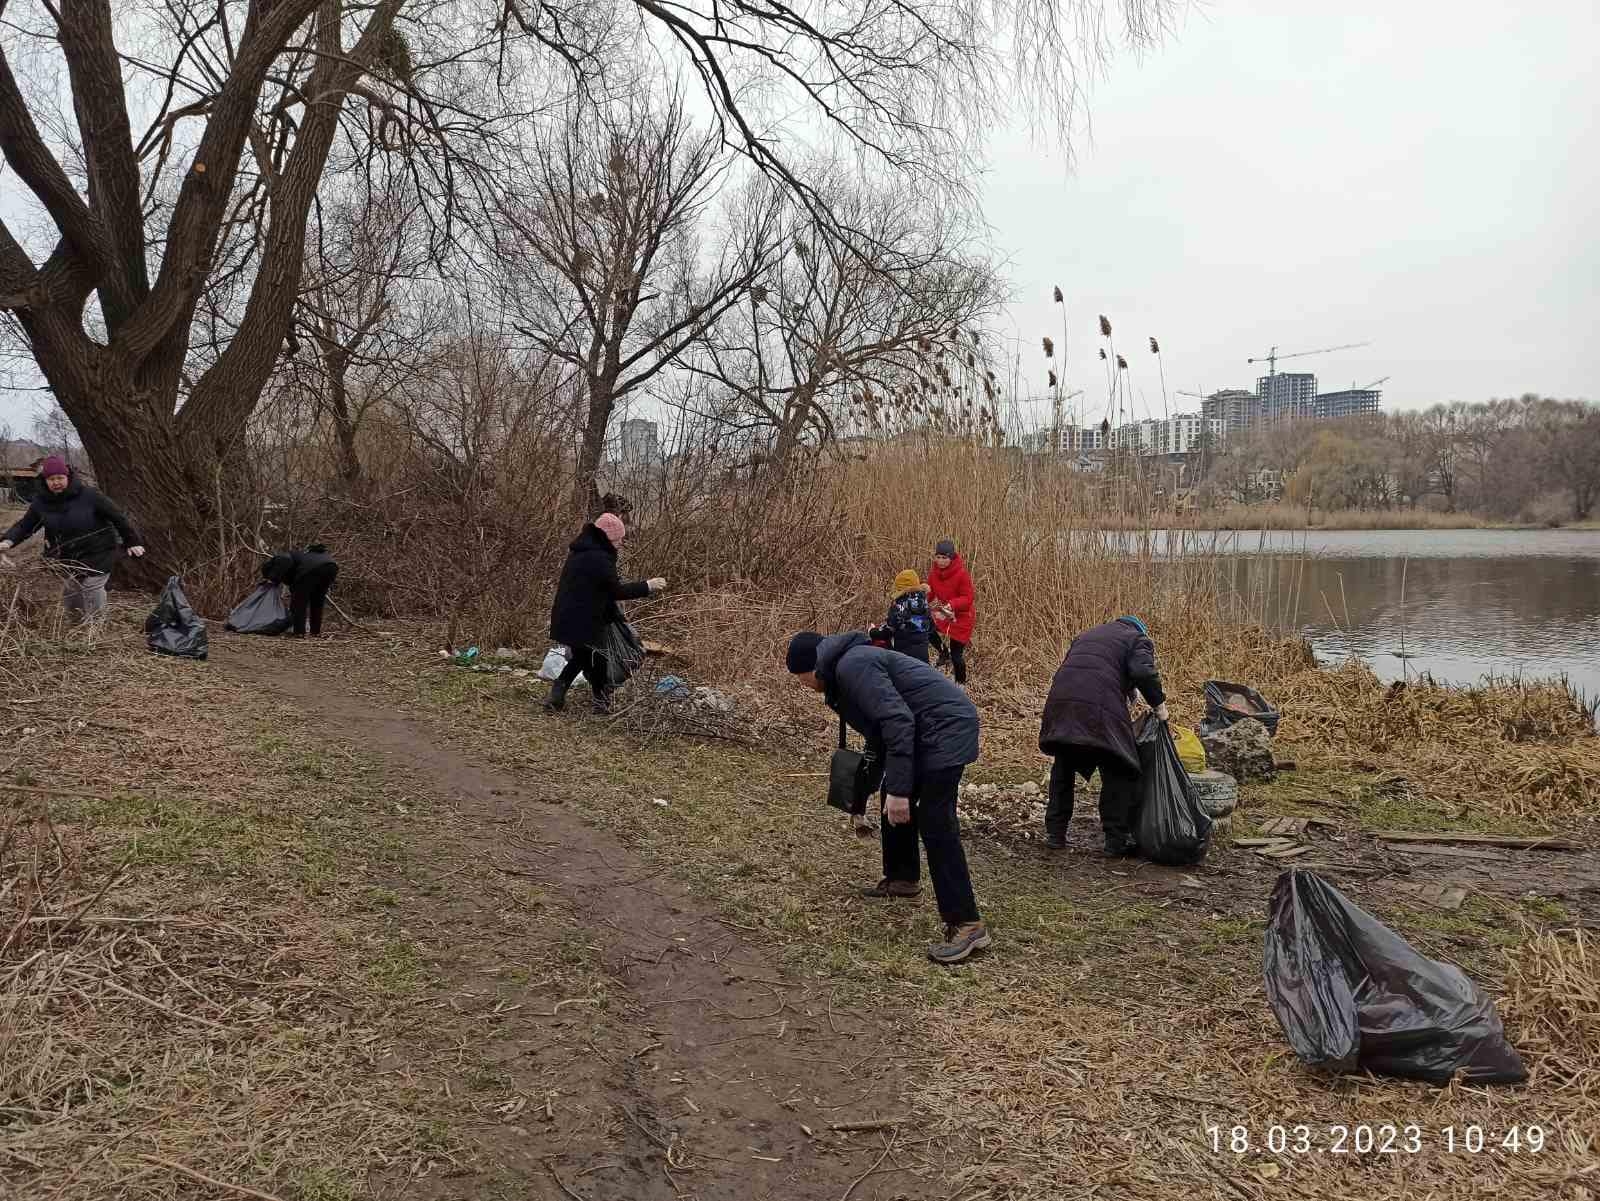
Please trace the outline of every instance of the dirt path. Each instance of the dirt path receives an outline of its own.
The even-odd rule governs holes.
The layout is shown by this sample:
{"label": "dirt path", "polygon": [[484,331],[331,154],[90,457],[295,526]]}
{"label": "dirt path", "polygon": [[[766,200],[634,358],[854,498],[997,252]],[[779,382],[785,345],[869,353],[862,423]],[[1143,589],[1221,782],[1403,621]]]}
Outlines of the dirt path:
{"label": "dirt path", "polygon": [[[424,1192],[441,1197],[796,1199],[886,1198],[929,1191],[902,1173],[879,1170],[892,1137],[907,1141],[910,1131],[834,1134],[831,1124],[887,1117],[901,1112],[898,1037],[882,1018],[835,1010],[825,973],[807,981],[785,976],[716,912],[582,819],[580,797],[554,797],[523,781],[487,769],[447,745],[424,721],[398,714],[341,685],[335,665],[282,656],[280,648],[233,637],[213,666],[271,690],[318,720],[327,738],[377,757],[409,788],[449,801],[461,818],[450,831],[401,827],[408,839],[439,841],[436,877],[399,899],[399,916],[409,928],[425,930],[437,977],[452,982],[428,1021],[434,1041],[459,1047],[457,1080],[440,1082],[447,1097],[482,1086],[495,1104],[474,1103],[476,1147],[456,1179],[436,1180]],[[515,969],[547,958],[552,939],[596,960],[606,986],[573,996]],[[546,893],[551,921],[521,919],[477,882],[482,872]],[[387,1070],[406,1071],[405,1053],[399,1050]]]}

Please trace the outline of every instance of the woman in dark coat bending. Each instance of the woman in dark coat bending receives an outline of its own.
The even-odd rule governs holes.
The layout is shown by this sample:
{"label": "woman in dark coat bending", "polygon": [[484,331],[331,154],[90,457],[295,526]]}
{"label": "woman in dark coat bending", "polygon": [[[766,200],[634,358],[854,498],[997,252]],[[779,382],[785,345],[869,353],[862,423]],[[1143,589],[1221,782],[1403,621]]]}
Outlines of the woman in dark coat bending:
{"label": "woman in dark coat bending", "polygon": [[1162,721],[1168,714],[1153,645],[1145,625],[1138,617],[1126,616],[1087,630],[1074,639],[1053,680],[1043,714],[1039,744],[1041,751],[1054,757],[1045,823],[1047,847],[1063,849],[1074,803],[1075,775],[1086,779],[1098,768],[1101,775],[1100,816],[1109,855],[1132,855],[1136,849],[1133,824],[1137,808],[1140,761],[1127,703],[1136,688]]}
{"label": "woman in dark coat bending", "polygon": [[596,664],[594,650],[603,629],[611,620],[621,620],[619,601],[643,598],[664,590],[668,582],[663,578],[625,583],[618,578],[617,552],[626,538],[626,527],[618,516],[606,512],[585,527],[570,545],[551,611],[551,638],[569,648],[568,663],[553,687],[545,706],[550,712],[563,709],[569,689],[581,671],[590,684],[595,712],[607,712],[609,700],[604,664]]}

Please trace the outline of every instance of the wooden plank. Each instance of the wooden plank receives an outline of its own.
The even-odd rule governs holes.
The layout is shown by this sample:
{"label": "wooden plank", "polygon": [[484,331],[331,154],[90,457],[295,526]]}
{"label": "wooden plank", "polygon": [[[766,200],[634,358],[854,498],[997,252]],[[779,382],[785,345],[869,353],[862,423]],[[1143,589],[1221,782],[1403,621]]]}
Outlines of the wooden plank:
{"label": "wooden plank", "polygon": [[1256,851],[1255,853],[1261,856],[1277,860],[1282,860],[1294,858],[1298,856],[1311,853],[1313,848],[1301,845],[1294,845],[1282,848],[1269,848]]}
{"label": "wooden plank", "polygon": [[1413,882],[1399,885],[1400,890],[1419,899],[1432,906],[1447,911],[1458,911],[1466,898],[1466,889],[1458,886]]}
{"label": "wooden plank", "polygon": [[1439,832],[1373,831],[1373,836],[1386,842],[1478,845],[1522,849],[1581,851],[1586,849],[1583,845],[1561,837],[1527,837]]}
{"label": "wooden plank", "polygon": [[1390,848],[1400,853],[1410,855],[1445,856],[1456,858],[1502,862],[1508,861],[1513,857],[1507,854],[1486,850],[1478,850],[1465,847],[1446,846],[1427,844],[1402,844]]}
{"label": "wooden plank", "polygon": [[1257,848],[1284,844],[1286,840],[1274,837],[1242,837],[1233,839],[1233,846],[1244,848]]}

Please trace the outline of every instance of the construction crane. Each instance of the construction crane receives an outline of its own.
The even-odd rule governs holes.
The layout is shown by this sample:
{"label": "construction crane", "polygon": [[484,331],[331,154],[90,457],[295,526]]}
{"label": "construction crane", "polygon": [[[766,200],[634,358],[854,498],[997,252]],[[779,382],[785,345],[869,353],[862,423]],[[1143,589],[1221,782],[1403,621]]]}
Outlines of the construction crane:
{"label": "construction crane", "polygon": [[1364,391],[1374,389],[1387,382],[1392,377],[1386,376],[1364,385],[1358,386],[1352,383],[1351,391],[1360,390]]}
{"label": "construction crane", "polygon": [[1278,359],[1301,357],[1369,346],[1371,342],[1352,343],[1303,352],[1293,352],[1279,355],[1276,346],[1271,347],[1267,356],[1247,358],[1248,363],[1252,364],[1264,361],[1269,363],[1269,376],[1275,375],[1275,364]]}

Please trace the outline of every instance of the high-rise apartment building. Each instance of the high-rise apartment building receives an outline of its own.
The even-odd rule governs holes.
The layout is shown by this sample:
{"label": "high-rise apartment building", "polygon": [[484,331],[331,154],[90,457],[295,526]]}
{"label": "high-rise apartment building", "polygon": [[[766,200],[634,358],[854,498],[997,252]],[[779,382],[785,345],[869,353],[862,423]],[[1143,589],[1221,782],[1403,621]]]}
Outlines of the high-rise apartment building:
{"label": "high-rise apartment building", "polygon": [[1311,419],[1316,415],[1316,375],[1309,373],[1281,373],[1258,378],[1257,393],[1260,399],[1260,419],[1267,423],[1289,420]]}

